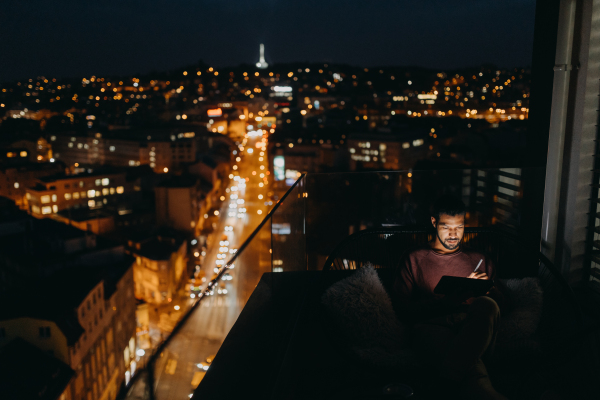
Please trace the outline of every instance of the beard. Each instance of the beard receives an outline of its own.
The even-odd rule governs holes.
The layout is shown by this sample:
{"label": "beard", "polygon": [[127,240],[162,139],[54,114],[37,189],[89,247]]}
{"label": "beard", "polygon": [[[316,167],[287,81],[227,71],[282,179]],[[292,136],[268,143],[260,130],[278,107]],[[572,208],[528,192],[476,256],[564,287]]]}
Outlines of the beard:
{"label": "beard", "polygon": [[453,245],[447,243],[448,238],[444,241],[440,238],[439,234],[436,229],[436,234],[441,244],[448,250],[453,250],[457,249],[460,245],[461,241],[461,238],[456,238],[456,243],[457,244]]}

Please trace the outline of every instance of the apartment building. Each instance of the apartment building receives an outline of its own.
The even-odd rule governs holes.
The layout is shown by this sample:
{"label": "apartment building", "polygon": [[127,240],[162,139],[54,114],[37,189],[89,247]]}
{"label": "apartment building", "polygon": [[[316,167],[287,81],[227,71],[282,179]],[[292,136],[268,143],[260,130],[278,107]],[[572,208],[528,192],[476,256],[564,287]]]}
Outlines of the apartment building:
{"label": "apartment building", "polygon": [[26,209],[24,198],[26,194],[26,189],[35,185],[40,178],[51,175],[54,175],[64,171],[64,166],[62,163],[50,162],[25,162],[18,165],[4,165],[0,166],[0,195],[11,199],[21,208]]}
{"label": "apartment building", "polygon": [[155,192],[156,220],[159,226],[167,227],[181,231],[193,233],[196,237],[202,228],[202,223],[204,219],[204,214],[208,212],[212,205],[212,196],[213,186],[209,183],[198,177],[190,175],[183,176],[174,176],[162,182],[155,187]]}
{"label": "apartment building", "polygon": [[71,175],[62,173],[37,179],[34,186],[26,189],[25,199],[26,207],[32,216],[39,218],[49,217],[65,209],[85,207],[92,209],[100,208],[110,203],[117,203],[121,196],[132,193],[134,189],[132,182],[127,182],[126,173],[113,170],[93,170],[95,171]]}
{"label": "apartment building", "polygon": [[[2,303],[9,306],[0,309],[0,352],[14,355],[14,347],[39,350],[37,358],[52,357],[46,361],[57,365],[56,369],[46,369],[15,378],[20,381],[53,382],[52,388],[61,400],[114,400],[122,386],[127,384],[137,369],[135,305],[133,277],[133,257],[127,255],[122,247],[79,230],[48,219],[38,220],[29,217],[29,228],[10,232],[5,229],[0,251],[4,273],[1,277],[4,288],[1,298]],[[5,369],[12,358],[1,358],[0,368]],[[22,397],[17,393],[14,398]]]}
{"label": "apartment building", "polygon": [[62,161],[69,165],[93,165],[130,166],[149,165],[156,172],[163,173],[188,163],[193,163],[196,159],[198,148],[195,132],[165,133],[144,135],[139,133],[129,134],[124,132],[118,135],[114,133],[97,133],[93,135],[70,134],[60,135],[54,135],[50,137],[54,158]]}
{"label": "apartment building", "polygon": [[134,271],[135,291],[135,297],[148,303],[157,304],[170,301],[179,288],[181,288],[189,271],[187,269],[187,235],[171,231],[139,237],[128,241],[128,252],[135,257]]}

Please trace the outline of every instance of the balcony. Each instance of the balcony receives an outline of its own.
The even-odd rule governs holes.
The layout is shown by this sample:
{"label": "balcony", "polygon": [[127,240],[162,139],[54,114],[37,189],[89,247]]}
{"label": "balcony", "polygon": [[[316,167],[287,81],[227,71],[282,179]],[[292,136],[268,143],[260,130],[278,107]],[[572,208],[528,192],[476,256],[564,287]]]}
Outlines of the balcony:
{"label": "balcony", "polygon": [[[525,370],[516,365],[513,371],[498,373],[503,390],[517,389],[515,398],[533,398],[550,389],[561,393],[573,390],[573,368],[570,375],[567,366],[581,351],[577,338],[583,328],[579,307],[571,289],[561,274],[540,252],[540,239],[531,217],[536,212],[535,205],[527,200],[544,180],[544,168],[511,168],[320,174],[303,174],[282,197],[196,299],[193,307],[169,337],[148,359],[146,378],[151,398],[234,398],[258,394],[270,398],[377,398],[398,390],[398,384],[407,384],[415,393],[415,398],[439,398],[440,393],[428,389],[426,370],[395,371],[371,365],[358,357],[344,344],[343,333],[329,325],[320,298],[329,286],[353,273],[356,267],[367,261],[377,264],[382,284],[389,290],[393,263],[380,260],[397,257],[394,246],[380,247],[381,239],[395,233],[399,246],[428,238],[429,208],[436,196],[449,192],[461,197],[467,206],[466,221],[471,230],[465,237],[473,245],[495,253],[500,278],[538,276],[545,291],[545,314],[555,314],[542,323],[549,334],[544,337],[544,361],[553,367],[549,369]],[[358,238],[366,232],[379,239],[377,243]],[[231,283],[223,277],[235,273],[235,278]]]}

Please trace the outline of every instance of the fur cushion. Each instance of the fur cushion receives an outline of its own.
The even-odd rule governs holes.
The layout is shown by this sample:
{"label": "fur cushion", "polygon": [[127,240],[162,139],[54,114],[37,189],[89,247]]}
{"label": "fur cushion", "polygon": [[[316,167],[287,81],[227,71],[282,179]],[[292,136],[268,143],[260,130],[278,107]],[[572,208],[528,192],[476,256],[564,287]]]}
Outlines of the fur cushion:
{"label": "fur cushion", "polygon": [[497,338],[498,342],[503,342],[527,339],[531,338],[536,332],[541,319],[543,300],[543,293],[538,278],[528,277],[530,278],[501,280],[500,282],[503,287],[503,292],[512,308],[506,315],[502,315]]}
{"label": "fur cushion", "polygon": [[338,329],[344,335],[356,354],[363,360],[375,365],[390,366],[411,365],[415,360],[412,351],[407,348],[409,340],[409,333],[407,328],[401,324],[394,312],[391,301],[372,265],[367,265],[359,270],[349,277],[336,283],[326,290],[321,300]]}

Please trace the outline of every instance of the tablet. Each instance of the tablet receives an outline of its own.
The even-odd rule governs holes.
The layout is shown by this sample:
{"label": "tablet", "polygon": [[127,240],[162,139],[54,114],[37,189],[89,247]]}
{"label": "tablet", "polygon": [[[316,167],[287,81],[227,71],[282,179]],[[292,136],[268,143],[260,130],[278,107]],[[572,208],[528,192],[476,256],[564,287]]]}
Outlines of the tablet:
{"label": "tablet", "polygon": [[491,289],[494,284],[493,280],[474,279],[462,277],[450,276],[442,276],[434,290],[434,293],[447,295],[460,293],[471,292],[473,293],[473,297],[483,296]]}

